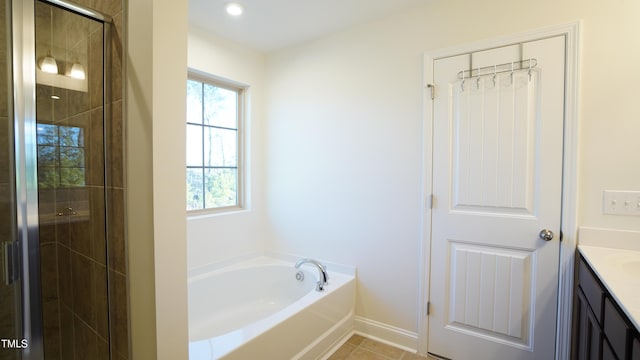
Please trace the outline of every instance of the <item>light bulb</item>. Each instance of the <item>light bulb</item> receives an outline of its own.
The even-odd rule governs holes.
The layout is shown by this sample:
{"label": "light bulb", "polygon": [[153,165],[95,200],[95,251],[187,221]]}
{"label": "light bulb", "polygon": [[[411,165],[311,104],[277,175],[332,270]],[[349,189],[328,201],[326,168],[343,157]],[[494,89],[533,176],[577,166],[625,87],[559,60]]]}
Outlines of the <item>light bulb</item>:
{"label": "light bulb", "polygon": [[56,61],[49,53],[48,55],[41,59],[39,64],[41,71],[48,73],[55,74],[59,73],[58,72],[58,66]]}
{"label": "light bulb", "polygon": [[84,68],[81,64],[77,63],[74,63],[71,67],[71,68],[67,75],[73,78],[78,79],[84,80],[86,78],[86,74]]}

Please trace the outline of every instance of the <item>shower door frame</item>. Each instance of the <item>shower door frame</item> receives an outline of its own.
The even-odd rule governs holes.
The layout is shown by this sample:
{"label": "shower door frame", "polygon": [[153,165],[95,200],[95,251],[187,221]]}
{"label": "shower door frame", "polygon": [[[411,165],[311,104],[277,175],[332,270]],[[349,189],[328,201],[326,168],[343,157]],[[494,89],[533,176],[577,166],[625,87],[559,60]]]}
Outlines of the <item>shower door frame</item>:
{"label": "shower door frame", "polygon": [[[44,360],[44,330],[42,316],[42,300],[41,295],[38,200],[36,125],[36,70],[35,47],[35,1],[48,4],[94,20],[103,24],[103,120],[111,119],[111,83],[110,79],[111,63],[111,17],[94,10],[63,0],[11,0],[11,59],[13,102],[11,107],[13,111],[15,171],[16,237],[15,241],[18,245],[19,278],[21,304],[18,317],[22,339],[28,341],[28,346],[22,349],[20,360]],[[108,154],[106,150],[107,141],[103,141],[105,161]],[[108,127],[104,126],[103,139],[107,139]],[[105,168],[105,193],[107,188],[108,175]],[[105,236],[108,245],[108,225],[105,229]],[[107,285],[110,274],[107,270]],[[105,208],[105,218],[108,213]],[[109,252],[105,250],[107,258]]]}

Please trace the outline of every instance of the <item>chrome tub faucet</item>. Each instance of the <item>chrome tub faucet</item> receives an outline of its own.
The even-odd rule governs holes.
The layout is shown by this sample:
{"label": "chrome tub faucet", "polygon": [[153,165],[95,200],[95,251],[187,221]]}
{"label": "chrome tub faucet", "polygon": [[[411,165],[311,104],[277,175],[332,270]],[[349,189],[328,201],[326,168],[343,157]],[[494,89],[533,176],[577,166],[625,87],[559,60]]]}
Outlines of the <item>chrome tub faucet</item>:
{"label": "chrome tub faucet", "polygon": [[316,260],[308,258],[303,258],[296,262],[295,267],[297,270],[304,264],[309,264],[313,265],[318,269],[319,273],[319,279],[316,285],[316,291],[323,291],[328,282],[328,275],[326,270],[326,266]]}

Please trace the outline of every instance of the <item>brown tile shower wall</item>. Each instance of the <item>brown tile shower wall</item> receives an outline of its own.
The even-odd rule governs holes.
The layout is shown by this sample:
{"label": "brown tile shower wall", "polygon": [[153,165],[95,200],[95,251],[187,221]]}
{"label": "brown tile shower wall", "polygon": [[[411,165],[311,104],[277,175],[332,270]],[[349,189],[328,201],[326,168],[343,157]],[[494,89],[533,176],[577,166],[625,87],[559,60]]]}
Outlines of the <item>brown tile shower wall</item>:
{"label": "brown tile shower wall", "polygon": [[108,259],[107,270],[109,274],[109,315],[111,348],[112,360],[129,360],[128,298],[126,258],[125,248],[124,177],[124,151],[123,82],[124,64],[123,60],[124,48],[123,43],[124,35],[123,18],[124,0],[91,0],[89,6],[112,17],[112,25],[110,51],[110,62],[111,114],[107,127],[107,163],[105,167],[107,171],[106,181],[107,197]]}
{"label": "brown tile shower wall", "polygon": [[[50,199],[57,208],[66,207],[82,199],[88,199],[90,218],[78,220],[70,216],[56,217],[53,223],[41,225],[41,253],[46,359],[109,359],[128,359],[129,348],[124,227],[123,136],[122,56],[123,52],[122,1],[93,0],[75,2],[113,16],[111,47],[111,90],[110,116],[104,123],[107,136],[103,140],[102,107],[102,34],[99,27],[61,12],[59,16],[54,16],[50,26],[54,33],[65,33],[64,37],[51,37],[50,43],[43,42],[36,49],[38,56],[43,56],[47,50],[60,51],[67,49],[65,54],[52,54],[70,62],[76,59],[87,65],[89,93],[69,91],[59,100],[51,100],[50,88],[38,86],[38,119],[43,122],[83,127],[85,131],[85,166],[86,186],[79,189],[66,189],[39,192],[41,199]],[[37,14],[37,19],[45,19],[45,14]],[[43,30],[49,24],[39,24]]]}
{"label": "brown tile shower wall", "polygon": [[123,83],[124,63],[123,59],[124,49],[123,43],[124,35],[123,18],[124,0],[92,0],[92,7],[99,11],[112,16],[111,49],[110,61],[111,115],[108,130],[107,178],[107,200],[109,239],[108,254],[109,287],[110,299],[110,320],[112,360],[128,360],[130,351],[129,336],[127,275],[125,245],[125,210],[124,201],[125,197],[124,170],[124,128]]}

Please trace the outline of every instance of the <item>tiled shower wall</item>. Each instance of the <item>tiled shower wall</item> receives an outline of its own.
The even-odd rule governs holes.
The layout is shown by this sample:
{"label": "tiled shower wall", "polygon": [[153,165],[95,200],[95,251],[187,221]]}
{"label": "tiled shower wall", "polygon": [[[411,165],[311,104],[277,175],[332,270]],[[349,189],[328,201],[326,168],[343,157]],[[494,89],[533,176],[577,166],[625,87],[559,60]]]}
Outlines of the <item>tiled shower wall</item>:
{"label": "tiled shower wall", "polygon": [[125,197],[124,170],[124,108],[123,103],[124,45],[124,18],[125,0],[83,0],[78,2],[112,17],[110,53],[110,61],[111,115],[107,122],[107,151],[106,160],[107,182],[106,186],[107,224],[108,261],[107,268],[109,275],[109,312],[111,360],[128,360],[130,352],[128,318],[127,263],[125,249],[125,222],[124,201]]}

